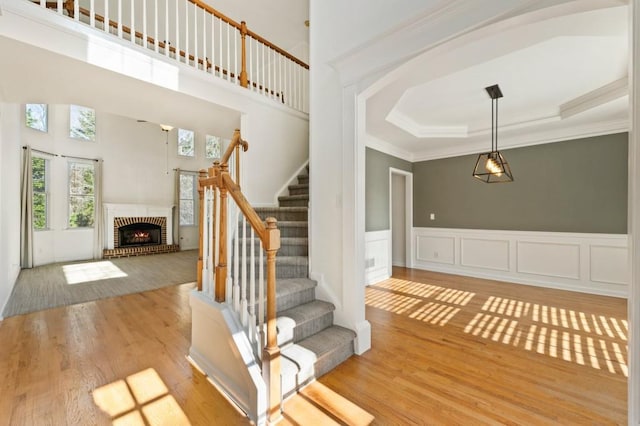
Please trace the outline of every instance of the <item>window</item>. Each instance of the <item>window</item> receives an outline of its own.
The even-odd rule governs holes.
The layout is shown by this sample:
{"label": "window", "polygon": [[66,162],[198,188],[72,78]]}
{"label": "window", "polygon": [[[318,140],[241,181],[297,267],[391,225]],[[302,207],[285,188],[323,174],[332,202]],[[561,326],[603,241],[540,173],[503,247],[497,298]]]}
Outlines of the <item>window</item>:
{"label": "window", "polygon": [[206,135],[205,148],[205,157],[208,159],[220,159],[221,155],[221,138],[216,136]]}
{"label": "window", "polygon": [[195,153],[195,142],[194,131],[182,129],[178,129],[178,155],[183,156],[194,157]]}
{"label": "window", "polygon": [[187,172],[180,172],[180,226],[192,226],[196,225],[196,211],[197,189],[196,174]]}
{"label": "window", "polygon": [[85,107],[74,105],[70,105],[70,137],[83,140],[91,141],[95,141],[96,123],[95,110]]}
{"label": "window", "polygon": [[32,198],[33,210],[32,214],[33,224],[33,229],[38,230],[43,230],[48,228],[48,202],[49,198],[48,193],[48,183],[49,161],[43,158],[36,157],[32,157],[32,180],[33,186],[32,191]]}
{"label": "window", "polygon": [[90,163],[78,162],[69,162],[69,210],[69,227],[73,228],[84,227],[93,227],[94,223],[94,165]]}
{"label": "window", "polygon": [[46,132],[48,131],[48,113],[47,104],[26,104],[25,109],[25,120],[26,126],[35,130]]}

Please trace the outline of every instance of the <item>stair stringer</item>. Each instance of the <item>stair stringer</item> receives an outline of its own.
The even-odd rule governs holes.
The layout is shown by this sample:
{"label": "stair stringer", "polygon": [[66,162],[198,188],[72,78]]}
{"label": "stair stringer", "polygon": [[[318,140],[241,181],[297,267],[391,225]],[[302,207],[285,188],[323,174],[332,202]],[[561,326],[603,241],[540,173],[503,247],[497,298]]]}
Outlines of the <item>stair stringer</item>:
{"label": "stair stringer", "polygon": [[190,303],[192,310],[192,336],[189,356],[196,366],[206,374],[210,380],[214,384],[242,410],[246,413],[249,418],[258,425],[264,425],[266,421],[267,397],[267,388],[262,376],[261,369],[254,356],[253,350],[241,324],[232,310],[228,305],[215,302],[200,292],[193,290],[190,295]]}

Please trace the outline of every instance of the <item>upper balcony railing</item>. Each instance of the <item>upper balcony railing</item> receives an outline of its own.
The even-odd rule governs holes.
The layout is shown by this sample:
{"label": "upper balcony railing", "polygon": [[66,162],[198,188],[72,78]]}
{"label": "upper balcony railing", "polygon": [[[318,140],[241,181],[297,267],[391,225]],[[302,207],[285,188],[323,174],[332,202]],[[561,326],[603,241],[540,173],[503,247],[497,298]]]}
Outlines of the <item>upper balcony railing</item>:
{"label": "upper balcony railing", "polygon": [[248,29],[245,22],[238,23],[199,0],[59,0],[55,1],[31,0],[31,2],[112,35],[237,85],[244,87],[302,112],[308,112],[309,66],[302,61]]}

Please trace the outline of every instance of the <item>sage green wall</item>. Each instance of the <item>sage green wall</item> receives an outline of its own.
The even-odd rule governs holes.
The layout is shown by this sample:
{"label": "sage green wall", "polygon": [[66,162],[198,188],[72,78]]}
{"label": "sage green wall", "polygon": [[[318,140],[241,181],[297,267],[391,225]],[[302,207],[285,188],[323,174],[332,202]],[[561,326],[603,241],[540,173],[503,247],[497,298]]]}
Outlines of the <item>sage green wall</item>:
{"label": "sage green wall", "polygon": [[[627,164],[628,133],[614,134],[506,150],[502,151],[514,174],[514,183],[484,184],[471,176],[478,155],[473,155],[413,163],[414,213],[414,226],[481,229],[627,234]],[[429,220],[429,213],[435,213],[436,220]]]}
{"label": "sage green wall", "polygon": [[365,189],[365,201],[366,205],[365,222],[367,232],[372,231],[389,230],[389,168],[395,168],[411,172],[412,168],[412,163],[390,155],[374,150],[370,148],[366,148]]}

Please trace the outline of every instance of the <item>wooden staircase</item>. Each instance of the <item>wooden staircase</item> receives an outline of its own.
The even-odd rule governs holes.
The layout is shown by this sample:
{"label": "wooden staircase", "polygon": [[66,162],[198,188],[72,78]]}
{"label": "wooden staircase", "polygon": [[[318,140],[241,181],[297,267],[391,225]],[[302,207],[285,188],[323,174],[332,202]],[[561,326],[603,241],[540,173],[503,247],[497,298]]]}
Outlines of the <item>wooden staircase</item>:
{"label": "wooden staircase", "polygon": [[[303,169],[295,184],[289,186],[289,195],[278,197],[278,207],[253,208],[243,195],[240,186],[240,152],[248,150],[248,143],[242,140],[237,129],[224,155],[209,170],[200,172],[199,195],[201,209],[197,291],[191,295],[192,317],[192,342],[190,357],[257,425],[281,419],[282,399],[295,393],[307,384],[331,370],[354,354],[355,332],[333,324],[335,305],[315,298],[316,281],[309,279],[308,236],[309,168]],[[235,153],[235,162],[228,162]],[[218,336],[212,341],[209,336]]]}
{"label": "wooden staircase", "polygon": [[267,217],[275,217],[281,233],[281,246],[276,257],[277,331],[277,342],[281,349],[281,371],[283,396],[291,395],[302,386],[330,371],[353,354],[355,332],[333,324],[334,304],[315,299],[316,282],[308,278],[308,231],[309,171],[308,167],[297,177],[298,183],[289,186],[289,196],[278,197],[279,207],[255,208],[256,212],[263,220]]}

